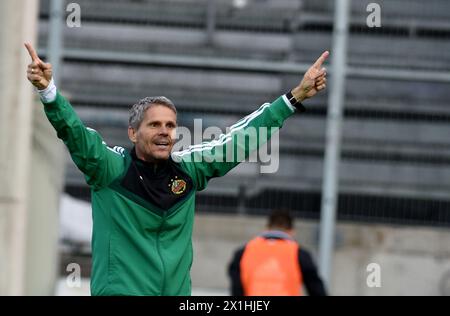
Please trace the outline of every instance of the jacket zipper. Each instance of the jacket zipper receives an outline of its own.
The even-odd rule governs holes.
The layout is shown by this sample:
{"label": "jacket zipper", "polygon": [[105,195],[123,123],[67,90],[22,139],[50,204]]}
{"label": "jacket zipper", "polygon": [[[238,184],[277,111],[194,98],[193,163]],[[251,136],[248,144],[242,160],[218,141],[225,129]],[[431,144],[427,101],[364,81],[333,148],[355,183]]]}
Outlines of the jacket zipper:
{"label": "jacket zipper", "polygon": [[160,234],[161,234],[165,219],[167,212],[168,211],[164,211],[163,214],[162,218],[162,222],[158,230],[157,235],[157,249],[159,257],[161,262],[162,270],[162,283],[160,293],[161,296],[164,295],[165,285],[166,279],[165,281],[166,275],[165,277],[166,272],[165,270],[165,266],[162,255],[161,256],[160,239]]}

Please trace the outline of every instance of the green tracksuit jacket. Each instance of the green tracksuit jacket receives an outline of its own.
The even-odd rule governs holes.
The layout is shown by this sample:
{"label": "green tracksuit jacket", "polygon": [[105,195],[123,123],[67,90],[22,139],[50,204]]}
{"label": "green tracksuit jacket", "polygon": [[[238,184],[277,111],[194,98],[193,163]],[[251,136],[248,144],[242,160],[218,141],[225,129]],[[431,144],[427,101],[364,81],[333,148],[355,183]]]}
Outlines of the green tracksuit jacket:
{"label": "green tracksuit jacket", "polygon": [[[56,131],[58,136],[66,145],[74,162],[83,173],[91,189],[93,225],[92,248],[93,262],[91,280],[91,295],[190,295],[191,291],[190,269],[193,261],[192,235],[195,205],[195,192],[204,189],[211,178],[224,175],[240,162],[224,158],[232,147],[235,154],[244,152],[244,158],[269,139],[272,134],[294,111],[285,97],[280,97],[272,103],[263,104],[259,109],[239,121],[218,139],[207,143],[191,146],[186,150],[173,153],[166,163],[156,166],[139,160],[133,150],[129,152],[119,147],[109,148],[96,131],[84,126],[70,104],[61,94],[57,93],[56,99],[52,102],[44,104],[46,115]],[[257,127],[269,127],[267,134],[257,129],[256,136],[249,140],[244,137],[254,135]]]}

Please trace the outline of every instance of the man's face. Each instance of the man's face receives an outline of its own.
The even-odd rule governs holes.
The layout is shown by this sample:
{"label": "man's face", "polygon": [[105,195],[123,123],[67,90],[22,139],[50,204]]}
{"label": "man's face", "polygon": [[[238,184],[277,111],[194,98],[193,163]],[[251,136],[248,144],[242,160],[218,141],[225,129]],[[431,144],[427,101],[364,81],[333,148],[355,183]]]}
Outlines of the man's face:
{"label": "man's face", "polygon": [[176,113],[169,108],[161,105],[154,105],[146,110],[143,120],[137,130],[129,127],[128,132],[130,140],[135,144],[136,152],[139,159],[150,162],[156,162],[159,160],[167,160],[169,157],[174,144],[176,129]]}

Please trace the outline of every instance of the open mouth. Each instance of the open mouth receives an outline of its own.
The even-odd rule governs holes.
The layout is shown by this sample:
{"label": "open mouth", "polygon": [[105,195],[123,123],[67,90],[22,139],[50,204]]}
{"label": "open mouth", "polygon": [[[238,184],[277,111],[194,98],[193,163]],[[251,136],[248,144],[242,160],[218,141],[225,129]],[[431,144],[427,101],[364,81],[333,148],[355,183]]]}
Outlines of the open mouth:
{"label": "open mouth", "polygon": [[167,141],[160,141],[158,142],[153,143],[159,148],[162,149],[167,149],[169,147],[170,143]]}

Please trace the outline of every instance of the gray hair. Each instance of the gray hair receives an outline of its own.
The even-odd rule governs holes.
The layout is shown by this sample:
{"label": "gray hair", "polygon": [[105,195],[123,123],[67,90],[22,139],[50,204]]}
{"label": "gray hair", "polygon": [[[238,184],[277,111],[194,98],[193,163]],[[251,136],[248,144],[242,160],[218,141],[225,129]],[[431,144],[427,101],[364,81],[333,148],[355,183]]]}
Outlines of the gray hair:
{"label": "gray hair", "polygon": [[158,96],[156,97],[147,97],[139,101],[130,108],[129,113],[129,126],[135,129],[138,129],[144,118],[145,112],[151,107],[155,105],[161,105],[166,107],[172,110],[177,115],[177,111],[175,106],[171,100],[163,96]]}

